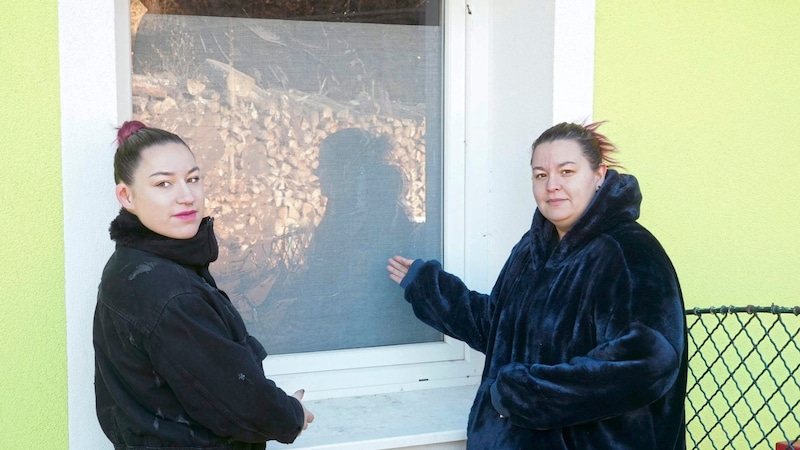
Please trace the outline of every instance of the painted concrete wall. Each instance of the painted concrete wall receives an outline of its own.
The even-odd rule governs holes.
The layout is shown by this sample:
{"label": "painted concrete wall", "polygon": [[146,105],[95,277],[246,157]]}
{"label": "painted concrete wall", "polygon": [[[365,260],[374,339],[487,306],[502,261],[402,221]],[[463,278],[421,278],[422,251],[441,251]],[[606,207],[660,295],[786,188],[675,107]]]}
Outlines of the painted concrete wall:
{"label": "painted concrete wall", "polygon": [[744,2],[644,2],[633,0],[602,0],[597,3],[596,30],[595,119],[612,121],[603,127],[620,147],[622,164],[640,179],[644,197],[642,221],[661,240],[676,264],[688,306],[796,305],[800,300],[800,235],[796,230],[800,212],[800,145],[797,138],[800,111],[800,3],[794,1]]}
{"label": "painted concrete wall", "polygon": [[63,225],[61,170],[57,4],[56,0],[31,0],[23,2],[4,1],[0,9],[0,154],[3,158],[0,168],[0,309],[0,448],[65,448],[67,442],[66,337],[64,290]]}
{"label": "painted concrete wall", "polygon": [[[800,3],[793,1],[746,2],[644,2],[632,0],[601,0],[596,9],[596,57],[594,118],[611,120],[604,128],[621,149],[621,161],[640,180],[644,198],[641,222],[656,234],[671,256],[680,276],[687,306],[800,305],[800,234],[795,231],[800,214],[800,146],[796,137],[800,113]],[[729,415],[713,432],[710,441],[726,442],[731,437],[722,431],[741,429],[742,424]],[[777,397],[758,417],[758,422],[767,425],[787,412]],[[760,406],[763,399],[757,390],[749,390],[744,401]],[[690,396],[695,406],[704,404],[706,399],[696,388]],[[791,382],[781,393],[791,400],[798,396]],[[695,423],[689,429],[696,440],[707,433]],[[766,441],[774,443],[788,438],[773,430]],[[738,398],[742,392],[727,386],[723,393]],[[750,422],[748,433],[757,433]],[[717,378],[724,381],[727,371]]]}

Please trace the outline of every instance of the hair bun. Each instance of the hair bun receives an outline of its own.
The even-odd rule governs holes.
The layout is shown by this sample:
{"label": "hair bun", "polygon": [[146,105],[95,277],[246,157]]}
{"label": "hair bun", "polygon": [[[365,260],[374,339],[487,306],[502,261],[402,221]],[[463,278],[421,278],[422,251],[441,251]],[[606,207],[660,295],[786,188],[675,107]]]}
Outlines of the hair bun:
{"label": "hair bun", "polygon": [[134,120],[124,122],[122,126],[118,128],[117,142],[118,146],[121,146],[125,140],[126,140],[141,129],[147,127],[144,123]]}

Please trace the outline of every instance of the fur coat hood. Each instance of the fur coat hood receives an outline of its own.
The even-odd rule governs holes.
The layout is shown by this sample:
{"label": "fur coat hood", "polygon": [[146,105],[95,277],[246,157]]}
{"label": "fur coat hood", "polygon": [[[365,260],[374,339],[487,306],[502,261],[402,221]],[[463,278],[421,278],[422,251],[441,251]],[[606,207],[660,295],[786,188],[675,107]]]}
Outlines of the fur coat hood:
{"label": "fur coat hood", "polygon": [[642,198],[638,183],[634,175],[620,174],[616,170],[610,169],[602,186],[582,216],[558,244],[556,250],[551,254],[558,237],[555,226],[544,217],[540,211],[536,209],[529,234],[531,255],[534,267],[539,268],[543,265],[555,266],[562,263],[567,257],[599,235],[622,224],[634,222],[638,219]]}

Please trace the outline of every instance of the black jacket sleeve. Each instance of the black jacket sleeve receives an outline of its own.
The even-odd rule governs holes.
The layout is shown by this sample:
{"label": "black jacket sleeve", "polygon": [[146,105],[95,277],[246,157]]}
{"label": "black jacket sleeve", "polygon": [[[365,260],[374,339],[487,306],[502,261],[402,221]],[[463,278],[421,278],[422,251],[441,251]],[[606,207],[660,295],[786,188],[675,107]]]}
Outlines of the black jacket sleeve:
{"label": "black jacket sleeve", "polygon": [[266,354],[258,341],[246,334],[235,336],[232,330],[243,327],[240,317],[233,310],[233,306],[222,302],[211,302],[196,294],[179,294],[168,303],[151,335],[147,346],[153,365],[159,376],[171,389],[191,417],[218,435],[245,442],[263,442],[269,439],[291,444],[301,431],[304,421],[303,407],[298,400],[288,395],[264,375],[261,361]]}

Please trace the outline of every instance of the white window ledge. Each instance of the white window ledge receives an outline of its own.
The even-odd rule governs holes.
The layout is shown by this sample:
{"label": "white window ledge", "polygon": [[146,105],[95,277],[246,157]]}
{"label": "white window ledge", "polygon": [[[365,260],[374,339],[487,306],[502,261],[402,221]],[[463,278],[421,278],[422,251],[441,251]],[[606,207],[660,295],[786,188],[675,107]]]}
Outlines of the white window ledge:
{"label": "white window ledge", "polygon": [[469,412],[477,387],[470,385],[355,397],[337,398],[305,402],[307,407],[315,414],[316,419],[304,433],[290,446],[272,442],[268,444],[268,449],[306,449],[325,450],[356,449],[371,450],[420,448],[463,449],[466,436],[466,428]]}

